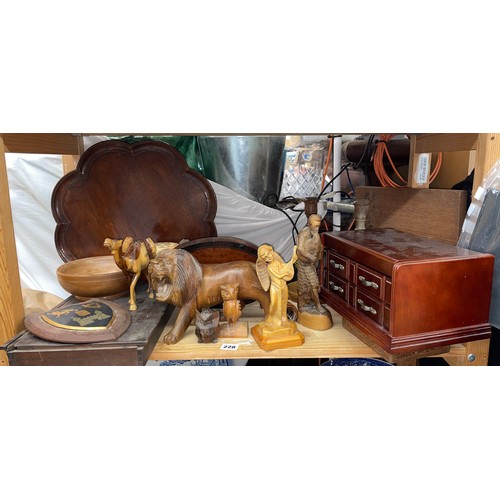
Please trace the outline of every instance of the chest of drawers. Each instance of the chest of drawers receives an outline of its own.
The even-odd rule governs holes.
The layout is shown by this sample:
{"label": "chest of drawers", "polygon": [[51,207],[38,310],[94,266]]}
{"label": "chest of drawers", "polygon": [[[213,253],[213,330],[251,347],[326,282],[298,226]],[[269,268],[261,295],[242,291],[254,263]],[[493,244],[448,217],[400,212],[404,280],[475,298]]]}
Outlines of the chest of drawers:
{"label": "chest of drawers", "polygon": [[493,274],[494,259],[492,255],[472,251],[430,239],[391,229],[369,229],[365,230],[321,233],[324,251],[320,266],[321,300],[329,305],[385,351],[391,354],[402,354],[418,350],[489,338],[491,334],[491,328],[488,322]]}

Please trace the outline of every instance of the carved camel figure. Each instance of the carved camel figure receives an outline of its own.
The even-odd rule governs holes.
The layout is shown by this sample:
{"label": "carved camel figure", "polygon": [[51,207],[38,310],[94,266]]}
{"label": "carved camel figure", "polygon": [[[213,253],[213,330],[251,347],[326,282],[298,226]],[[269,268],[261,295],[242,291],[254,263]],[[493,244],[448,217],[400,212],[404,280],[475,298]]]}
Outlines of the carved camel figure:
{"label": "carved camel figure", "polygon": [[154,258],[157,252],[155,243],[150,237],[143,240],[138,240],[134,241],[132,237],[128,236],[124,239],[118,239],[106,238],[103,245],[108,248],[111,252],[117,265],[124,273],[128,278],[130,282],[129,295],[129,309],[133,311],[137,310],[135,295],[135,286],[141,274],[145,275],[148,281],[148,290],[150,299],[155,297],[151,285],[149,274],[147,271],[150,260]]}

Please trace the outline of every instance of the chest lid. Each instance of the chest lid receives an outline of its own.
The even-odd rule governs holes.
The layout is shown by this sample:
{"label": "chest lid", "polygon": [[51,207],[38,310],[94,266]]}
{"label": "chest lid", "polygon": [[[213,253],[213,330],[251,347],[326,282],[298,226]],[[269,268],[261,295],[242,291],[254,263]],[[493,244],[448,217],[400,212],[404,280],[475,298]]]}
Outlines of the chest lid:
{"label": "chest lid", "polygon": [[324,245],[351,259],[368,266],[386,275],[391,276],[394,265],[399,262],[448,260],[481,257],[485,255],[480,253],[472,251],[443,242],[389,228],[379,229],[372,228],[364,230],[356,230],[322,233]]}

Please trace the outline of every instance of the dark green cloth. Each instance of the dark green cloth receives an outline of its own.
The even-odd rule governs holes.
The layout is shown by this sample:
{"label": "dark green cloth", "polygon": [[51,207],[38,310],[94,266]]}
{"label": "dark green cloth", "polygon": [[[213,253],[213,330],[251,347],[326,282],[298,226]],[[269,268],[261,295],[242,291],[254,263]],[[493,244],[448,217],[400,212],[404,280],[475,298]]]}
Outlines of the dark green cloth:
{"label": "dark green cloth", "polygon": [[205,175],[200,152],[196,136],[158,136],[152,135],[150,136],[136,136],[114,137],[109,137],[112,139],[122,140],[130,144],[132,144],[142,140],[156,140],[165,142],[177,149],[184,157],[189,167],[203,175]]}

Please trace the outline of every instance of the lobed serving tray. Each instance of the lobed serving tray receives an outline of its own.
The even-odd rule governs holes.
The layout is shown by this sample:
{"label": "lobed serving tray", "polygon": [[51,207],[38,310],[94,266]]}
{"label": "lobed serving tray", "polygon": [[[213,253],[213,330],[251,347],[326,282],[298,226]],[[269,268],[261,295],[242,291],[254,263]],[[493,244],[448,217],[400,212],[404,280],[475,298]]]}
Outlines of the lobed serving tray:
{"label": "lobed serving tray", "polygon": [[156,242],[178,242],[184,239],[194,240],[200,238],[218,236],[214,220],[217,209],[216,195],[209,181],[196,171],[190,169],[182,155],[173,147],[160,141],[146,140],[131,145],[118,140],[98,142],[83,153],[75,170],[62,177],[53,190],[52,199],[52,212],[56,222],[55,243],[59,255],[65,262],[81,258],[109,254],[103,243],[106,238],[123,238],[128,235],[136,239],[152,238]]}

